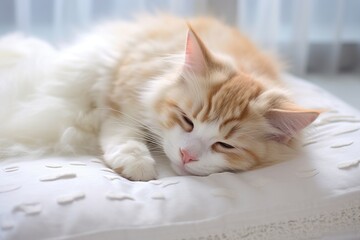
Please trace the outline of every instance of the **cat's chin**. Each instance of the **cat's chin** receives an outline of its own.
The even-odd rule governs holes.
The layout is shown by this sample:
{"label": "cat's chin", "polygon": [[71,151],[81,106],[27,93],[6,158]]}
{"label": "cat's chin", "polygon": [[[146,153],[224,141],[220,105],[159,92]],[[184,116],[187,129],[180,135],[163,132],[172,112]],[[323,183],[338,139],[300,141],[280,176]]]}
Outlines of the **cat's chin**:
{"label": "cat's chin", "polygon": [[171,165],[172,169],[176,172],[175,173],[182,176],[193,175],[193,174],[188,171],[184,168],[184,166],[173,163],[171,163]]}
{"label": "cat's chin", "polygon": [[206,176],[210,174],[204,174],[193,172],[192,171],[185,168],[185,166],[176,164],[175,163],[171,163],[171,166],[173,170],[174,170],[177,175],[184,176],[190,176],[188,175],[197,176]]}

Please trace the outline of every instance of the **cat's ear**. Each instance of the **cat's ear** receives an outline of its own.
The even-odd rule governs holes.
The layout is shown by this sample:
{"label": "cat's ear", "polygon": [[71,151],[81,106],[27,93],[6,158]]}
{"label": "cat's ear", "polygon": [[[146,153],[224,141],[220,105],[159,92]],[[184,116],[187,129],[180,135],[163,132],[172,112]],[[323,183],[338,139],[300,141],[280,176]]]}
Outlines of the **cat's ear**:
{"label": "cat's ear", "polygon": [[189,29],[187,33],[185,52],[185,56],[184,71],[189,71],[193,73],[199,74],[203,74],[206,70],[207,66],[207,63],[209,59],[209,52],[206,48],[204,44],[198,36],[193,30],[190,25],[188,25]]}
{"label": "cat's ear", "polygon": [[272,109],[268,111],[265,115],[266,118],[272,126],[280,130],[282,133],[274,135],[271,138],[279,142],[286,144],[291,140],[293,136],[306,127],[312,123],[319,115],[321,111],[303,109],[294,107],[287,109]]}

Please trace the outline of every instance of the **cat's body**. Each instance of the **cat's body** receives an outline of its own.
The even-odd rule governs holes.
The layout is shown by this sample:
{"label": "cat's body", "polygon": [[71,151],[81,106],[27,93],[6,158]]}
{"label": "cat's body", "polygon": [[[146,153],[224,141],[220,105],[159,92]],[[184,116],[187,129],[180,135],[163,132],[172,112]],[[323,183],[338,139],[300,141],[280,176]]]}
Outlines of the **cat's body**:
{"label": "cat's body", "polygon": [[[292,103],[280,85],[278,65],[276,61],[263,54],[248,40],[236,30],[228,27],[212,19],[202,18],[190,20],[187,25],[185,20],[169,16],[148,17],[135,23],[112,23],[102,26],[75,45],[62,53],[54,73],[58,79],[43,85],[41,92],[69,101],[73,112],[78,112],[74,115],[64,120],[65,124],[51,139],[64,139],[64,131],[68,131],[65,143],[81,148],[90,139],[97,137],[105,162],[122,175],[132,180],[147,180],[156,178],[155,163],[146,145],[147,141],[156,142],[165,153],[178,173],[202,175],[229,170],[246,170],[284,160],[296,149],[296,137],[299,131],[313,121],[318,115],[317,111],[304,110]],[[96,148],[93,139],[88,148]]]}

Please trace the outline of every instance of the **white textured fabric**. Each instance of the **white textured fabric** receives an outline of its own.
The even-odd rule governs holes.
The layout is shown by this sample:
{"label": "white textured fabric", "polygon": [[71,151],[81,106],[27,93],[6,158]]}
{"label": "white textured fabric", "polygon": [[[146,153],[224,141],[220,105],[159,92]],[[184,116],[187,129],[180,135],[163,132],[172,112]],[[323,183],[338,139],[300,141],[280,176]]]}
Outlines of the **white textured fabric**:
{"label": "white textured fabric", "polygon": [[301,80],[286,76],[288,82],[300,104],[313,108],[327,109],[307,132],[303,151],[296,159],[266,168],[242,173],[218,173],[206,177],[184,176],[175,176],[164,160],[159,163],[160,180],[146,182],[131,182],[115,174],[96,157],[86,156],[68,158],[64,157],[49,157],[42,159],[9,159],[0,163],[0,239],[49,239],[53,238],[82,240],[101,239],[158,239],[283,239],[360,239],[360,113],[324,91]]}

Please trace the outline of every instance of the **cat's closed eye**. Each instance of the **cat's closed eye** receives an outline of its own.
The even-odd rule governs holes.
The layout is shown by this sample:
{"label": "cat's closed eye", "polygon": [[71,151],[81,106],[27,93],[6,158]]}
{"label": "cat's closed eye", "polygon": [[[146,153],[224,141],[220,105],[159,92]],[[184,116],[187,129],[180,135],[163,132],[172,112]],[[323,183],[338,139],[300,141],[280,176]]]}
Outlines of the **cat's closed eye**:
{"label": "cat's closed eye", "polygon": [[185,130],[188,132],[191,132],[193,130],[194,126],[193,122],[184,114],[182,116],[183,122],[185,122],[186,126]]}
{"label": "cat's closed eye", "polygon": [[215,144],[220,147],[224,149],[234,149],[235,147],[229,144],[222,142],[216,142]]}

